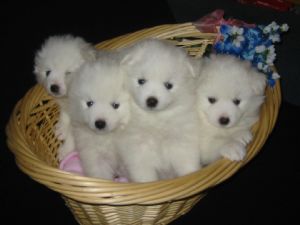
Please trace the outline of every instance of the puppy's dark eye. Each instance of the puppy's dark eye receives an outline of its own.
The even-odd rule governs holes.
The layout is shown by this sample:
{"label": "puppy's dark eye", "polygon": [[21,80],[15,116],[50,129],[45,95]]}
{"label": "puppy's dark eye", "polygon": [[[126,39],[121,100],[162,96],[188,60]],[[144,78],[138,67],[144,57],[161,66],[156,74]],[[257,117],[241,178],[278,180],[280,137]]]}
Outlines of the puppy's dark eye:
{"label": "puppy's dark eye", "polygon": [[50,74],[52,72],[50,71],[52,70],[47,70],[45,73],[47,78]]}
{"label": "puppy's dark eye", "polygon": [[214,97],[208,97],[208,101],[212,104],[213,104],[218,100]]}
{"label": "puppy's dark eye", "polygon": [[236,98],[234,100],[233,98],[233,103],[238,106],[240,104],[241,100]]}
{"label": "puppy's dark eye", "polygon": [[166,88],[167,89],[169,90],[173,88],[173,84],[169,82],[165,82],[164,85]]}
{"label": "puppy's dark eye", "polygon": [[70,71],[66,71],[65,74],[66,75],[70,75],[72,73]]}
{"label": "puppy's dark eye", "polygon": [[93,106],[94,102],[92,101],[87,101],[86,103],[87,107],[89,107]]}
{"label": "puppy's dark eye", "polygon": [[138,79],[138,84],[141,85],[145,84],[146,82],[146,80],[144,79]]}
{"label": "puppy's dark eye", "polygon": [[120,105],[119,103],[114,102],[112,104],[111,102],[111,106],[115,109],[118,109]]}

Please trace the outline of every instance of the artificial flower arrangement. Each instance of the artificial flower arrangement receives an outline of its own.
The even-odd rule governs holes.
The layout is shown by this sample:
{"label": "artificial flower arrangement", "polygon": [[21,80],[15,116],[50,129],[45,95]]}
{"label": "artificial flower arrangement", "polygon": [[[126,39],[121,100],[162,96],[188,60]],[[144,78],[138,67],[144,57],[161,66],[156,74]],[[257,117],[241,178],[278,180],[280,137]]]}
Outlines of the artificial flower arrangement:
{"label": "artificial flower arrangement", "polygon": [[229,19],[227,20],[223,19],[224,11],[222,10],[217,10],[195,22],[195,24],[201,32],[211,32],[218,33],[218,36],[213,46],[216,53],[229,54],[234,55],[244,60],[248,60],[256,67],[267,76],[268,83],[272,88],[275,84],[275,80],[280,77],[278,73],[274,71],[273,67],[276,56],[274,44],[281,41],[280,36],[282,32],[286,32],[289,28],[287,24],[278,25],[277,23],[273,21],[268,26],[262,25],[249,24],[239,20],[233,19]]}

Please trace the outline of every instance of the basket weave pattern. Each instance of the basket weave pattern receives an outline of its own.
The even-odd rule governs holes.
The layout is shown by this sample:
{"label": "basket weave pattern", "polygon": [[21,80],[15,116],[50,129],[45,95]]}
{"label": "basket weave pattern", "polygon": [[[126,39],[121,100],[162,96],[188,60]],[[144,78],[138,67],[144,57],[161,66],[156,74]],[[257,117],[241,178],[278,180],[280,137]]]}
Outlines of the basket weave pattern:
{"label": "basket weave pattern", "polygon": [[[22,171],[38,182],[61,194],[66,203],[80,224],[166,224],[186,213],[205,195],[207,189],[214,186],[230,177],[257,154],[267,139],[275,124],[281,100],[280,87],[278,80],[274,88],[266,87],[266,100],[261,109],[260,119],[253,127],[254,140],[248,145],[248,152],[245,160],[241,162],[234,162],[224,159],[219,160],[197,172],[175,179],[146,183],[117,183],[111,181],[79,176],[57,169],[58,165],[57,149],[60,143],[56,138],[53,131],[59,115],[59,108],[54,99],[48,95],[40,85],[33,86],[16,105],[6,129],[8,146],[15,155],[16,163]],[[214,42],[215,34],[204,34],[198,31],[192,23],[164,25],[146,29],[105,41],[95,46],[102,49],[115,49],[127,46],[141,39],[152,37],[160,39],[166,39],[188,50],[189,54],[197,57],[201,57],[207,46]]]}

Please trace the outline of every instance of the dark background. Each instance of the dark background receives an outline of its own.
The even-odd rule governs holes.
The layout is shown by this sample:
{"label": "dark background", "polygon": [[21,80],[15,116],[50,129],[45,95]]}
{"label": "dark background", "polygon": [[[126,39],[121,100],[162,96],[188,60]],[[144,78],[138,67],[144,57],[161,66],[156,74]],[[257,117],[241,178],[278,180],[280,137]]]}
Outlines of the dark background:
{"label": "dark background", "polygon": [[33,58],[35,52],[46,38],[51,35],[71,33],[82,37],[94,44],[113,37],[144,28],[162,24],[193,21],[218,8],[224,8],[227,17],[232,17],[244,20],[250,23],[261,23],[268,24],[274,20],[280,23],[287,22],[290,26],[290,31],[283,35],[282,42],[276,47],[277,55],[276,65],[281,77],[283,100],[276,126],[258,156],[227,181],[209,191],[208,195],[202,200],[187,214],[176,220],[172,224],[238,225],[277,224],[300,224],[299,211],[299,194],[300,172],[298,164],[300,112],[299,90],[300,66],[299,58],[300,54],[300,17],[295,11],[287,12],[279,12],[274,10],[239,4],[235,1],[209,0],[193,0],[189,1],[181,0],[157,1],[146,1],[98,1],[98,4],[86,1],[78,3],[74,1],[69,4],[56,3],[52,1],[48,3],[23,4],[13,1],[0,3],[1,73],[2,81],[1,96],[1,123],[0,188],[1,220],[1,224],[60,225],[72,225],[76,223],[72,215],[59,194],[34,181],[20,171],[16,166],[13,155],[6,146],[5,126],[16,103],[35,82],[33,72]]}

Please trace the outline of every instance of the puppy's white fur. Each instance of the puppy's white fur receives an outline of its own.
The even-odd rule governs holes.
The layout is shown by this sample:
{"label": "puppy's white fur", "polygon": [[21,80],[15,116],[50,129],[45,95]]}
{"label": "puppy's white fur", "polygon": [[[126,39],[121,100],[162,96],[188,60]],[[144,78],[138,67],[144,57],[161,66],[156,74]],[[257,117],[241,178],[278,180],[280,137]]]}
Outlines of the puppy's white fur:
{"label": "puppy's white fur", "polygon": [[59,159],[61,159],[68,153],[64,150],[74,148],[74,143],[72,135],[69,130],[69,120],[68,115],[66,112],[67,105],[65,100],[68,90],[68,86],[76,70],[86,61],[95,59],[96,55],[95,49],[81,37],[76,37],[69,35],[64,35],[62,36],[52,36],[48,38],[36,54],[35,59],[34,72],[38,82],[46,89],[49,94],[56,98],[61,109],[60,113],[59,122],[57,123],[55,133],[60,140],[64,140],[64,144],[59,148]]}
{"label": "puppy's white fur", "polygon": [[185,51],[170,44],[163,41],[149,39],[139,42],[125,51],[125,56],[123,62],[127,68],[127,87],[133,99],[131,107],[132,111],[132,118],[126,130],[126,135],[122,137],[121,146],[121,154],[129,172],[129,180],[136,182],[147,182],[162,179],[172,178],[194,172],[200,168],[200,159],[198,145],[198,137],[199,133],[198,124],[198,117],[195,106],[195,73],[191,62]]}
{"label": "puppy's white fur", "polygon": [[118,174],[118,170],[120,163],[115,145],[115,141],[119,139],[118,137],[123,130],[129,119],[129,96],[125,90],[123,85],[124,79],[124,75],[119,62],[112,57],[103,57],[97,62],[86,63],[79,69],[78,74],[71,84],[69,95],[69,106],[72,129],[74,135],[76,148],[79,152],[83,167],[84,173],[88,176],[106,179],[112,179]]}
{"label": "puppy's white fur", "polygon": [[241,60],[233,56],[225,55],[211,55],[211,57],[204,60],[199,80],[199,84],[197,92],[197,105],[200,118],[200,126],[203,131],[201,138],[201,160],[203,164],[208,164],[222,157],[237,161],[242,160],[246,153],[246,145],[252,140],[251,127],[258,119],[260,106],[263,102],[264,98],[264,93],[266,82],[264,74],[260,73],[247,62]]}

